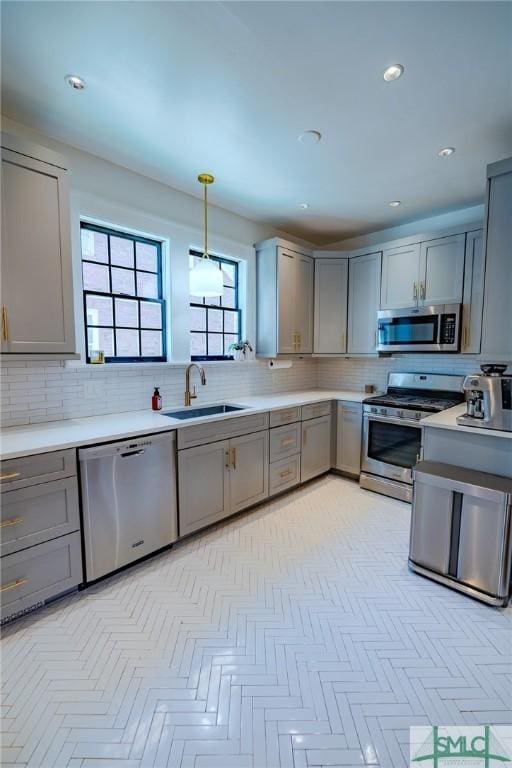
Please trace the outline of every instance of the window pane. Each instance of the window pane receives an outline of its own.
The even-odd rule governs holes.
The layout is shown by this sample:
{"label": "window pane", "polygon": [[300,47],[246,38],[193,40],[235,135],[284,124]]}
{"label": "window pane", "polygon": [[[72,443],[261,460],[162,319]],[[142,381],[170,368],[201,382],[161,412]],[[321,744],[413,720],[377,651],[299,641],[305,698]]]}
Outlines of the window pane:
{"label": "window pane", "polygon": [[222,306],[226,307],[235,308],[236,306],[236,292],[234,288],[229,288],[224,288],[222,299]]}
{"label": "window pane", "polygon": [[88,327],[87,332],[88,352],[90,356],[93,351],[103,351],[106,357],[112,357],[114,354],[113,333],[112,329]]}
{"label": "window pane", "polygon": [[86,307],[87,325],[113,325],[112,299],[109,297],[105,297],[93,295],[87,295],[86,300]]}
{"label": "window pane", "polygon": [[141,333],[141,355],[144,357],[158,357],[162,356],[162,335],[160,331],[143,331]]}
{"label": "window pane", "polygon": [[206,310],[198,307],[191,307],[191,330],[196,331],[206,331]]}
{"label": "window pane", "polygon": [[143,328],[154,328],[158,329],[162,328],[162,320],[161,305],[159,304],[148,302],[140,302],[141,326]]}
{"label": "window pane", "polygon": [[208,355],[221,356],[224,354],[223,349],[223,334],[214,334],[208,333]]}
{"label": "window pane", "polygon": [[107,266],[102,266],[86,262],[83,262],[83,286],[84,290],[98,291],[107,293],[110,292],[109,277],[109,271]]}
{"label": "window pane", "polygon": [[112,292],[115,294],[120,294],[135,295],[134,272],[130,270],[112,267],[111,271],[112,277]]}
{"label": "window pane", "polygon": [[139,322],[138,317],[138,302],[133,300],[117,299],[115,301],[116,322],[116,326],[138,327]]}
{"label": "window pane", "polygon": [[111,236],[110,240],[111,254],[111,263],[122,266],[133,268],[134,266],[133,245],[133,241],[126,238]]}
{"label": "window pane", "polygon": [[82,258],[104,263],[108,263],[108,250],[107,235],[83,228],[81,231]]}
{"label": "window pane", "polygon": [[206,333],[191,333],[191,356],[202,356],[206,355]]}
{"label": "window pane", "polygon": [[158,266],[157,251],[157,247],[146,243],[136,242],[136,263],[137,269],[149,270],[150,271],[157,272]]}
{"label": "window pane", "polygon": [[223,328],[223,314],[222,310],[216,310],[208,309],[208,331],[213,331],[222,332]]}
{"label": "window pane", "polygon": [[239,340],[237,335],[233,335],[225,334],[224,339],[224,354],[227,355],[231,356],[233,355],[233,351],[229,350],[229,346],[233,343],[235,343]]}
{"label": "window pane", "polygon": [[228,332],[238,334],[238,320],[239,316],[237,312],[226,311],[224,314],[224,329],[227,334]]}
{"label": "window pane", "polygon": [[157,275],[150,274],[141,272],[137,272],[137,295],[149,298],[158,298],[158,280]]}
{"label": "window pane", "polygon": [[116,332],[117,357],[132,357],[139,356],[139,335],[137,330],[131,330],[118,329]]}
{"label": "window pane", "polygon": [[223,279],[225,285],[233,287],[235,286],[235,275],[236,269],[235,265],[228,264],[223,262],[222,267],[224,276]]}

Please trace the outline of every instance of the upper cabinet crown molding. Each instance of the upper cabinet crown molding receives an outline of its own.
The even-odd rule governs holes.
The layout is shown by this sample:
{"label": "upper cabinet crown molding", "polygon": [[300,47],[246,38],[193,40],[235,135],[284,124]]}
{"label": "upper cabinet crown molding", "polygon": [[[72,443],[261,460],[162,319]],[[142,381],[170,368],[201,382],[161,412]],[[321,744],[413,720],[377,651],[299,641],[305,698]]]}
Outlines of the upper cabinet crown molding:
{"label": "upper cabinet crown molding", "polygon": [[68,170],[68,164],[65,158],[61,155],[46,147],[40,146],[23,137],[2,132],[1,137],[1,144],[2,150],[6,149],[20,154],[55,166],[64,170]]}
{"label": "upper cabinet crown molding", "polygon": [[61,164],[62,158],[43,148],[38,148],[22,139],[2,136],[2,284],[2,353],[11,354],[58,355],[62,357],[75,357],[75,344],[68,176]]}
{"label": "upper cabinet crown molding", "polygon": [[314,250],[304,247],[298,244],[279,237],[274,237],[255,243],[253,248],[257,251],[270,246],[285,248],[286,250],[312,257],[314,256]]}

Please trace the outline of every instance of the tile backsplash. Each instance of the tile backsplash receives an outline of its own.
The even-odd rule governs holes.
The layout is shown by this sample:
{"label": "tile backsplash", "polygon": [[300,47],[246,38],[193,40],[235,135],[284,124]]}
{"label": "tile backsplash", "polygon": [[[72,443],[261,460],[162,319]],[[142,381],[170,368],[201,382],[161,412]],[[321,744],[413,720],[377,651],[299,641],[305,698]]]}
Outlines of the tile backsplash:
{"label": "tile backsplash", "polygon": [[[149,407],[154,386],[159,386],[165,409],[183,406],[185,372],[186,365],[137,364],[93,366],[75,365],[63,361],[43,362],[4,361],[1,361],[2,423],[4,427],[144,409]],[[292,368],[270,370],[265,361],[239,362],[231,361],[222,363],[204,364],[207,382],[204,388],[200,385],[196,370],[192,375],[192,383],[196,385],[199,402],[213,402],[225,399],[235,400],[244,396],[310,389],[317,386],[315,360],[305,359],[293,362]]]}

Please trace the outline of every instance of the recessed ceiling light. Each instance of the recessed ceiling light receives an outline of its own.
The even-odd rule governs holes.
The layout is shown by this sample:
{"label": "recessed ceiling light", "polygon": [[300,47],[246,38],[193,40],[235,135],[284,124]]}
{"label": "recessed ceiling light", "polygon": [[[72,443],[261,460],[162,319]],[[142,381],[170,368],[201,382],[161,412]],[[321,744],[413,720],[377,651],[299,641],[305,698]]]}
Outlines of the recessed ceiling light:
{"label": "recessed ceiling light", "polygon": [[455,148],[453,147],[445,147],[438,151],[438,156],[443,157],[447,157],[451,156],[455,152]]}
{"label": "recessed ceiling light", "polygon": [[309,208],[309,203],[305,202],[303,202],[299,204],[299,208],[303,209],[304,210]]}
{"label": "recessed ceiling light", "polygon": [[306,144],[315,144],[321,141],[322,135],[318,130],[308,130],[300,135],[298,138],[299,142]]}
{"label": "recessed ceiling light", "polygon": [[65,78],[65,82],[71,87],[76,90],[82,90],[86,88],[86,83],[84,79],[77,75],[67,75]]}
{"label": "recessed ceiling light", "polygon": [[401,205],[401,201],[397,200],[392,200],[394,201],[391,201],[387,204],[391,207],[398,207]]}
{"label": "recessed ceiling light", "polygon": [[383,73],[383,77],[386,82],[390,82],[396,80],[401,77],[404,71],[403,65],[399,64],[395,64],[388,67]]}

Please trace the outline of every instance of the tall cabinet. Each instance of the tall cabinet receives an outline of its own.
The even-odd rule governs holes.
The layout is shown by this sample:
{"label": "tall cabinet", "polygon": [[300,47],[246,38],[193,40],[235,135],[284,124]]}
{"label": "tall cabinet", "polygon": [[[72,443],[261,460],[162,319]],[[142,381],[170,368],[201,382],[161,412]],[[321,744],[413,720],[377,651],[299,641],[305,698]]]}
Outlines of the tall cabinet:
{"label": "tall cabinet", "polygon": [[310,253],[293,244],[277,238],[255,244],[257,264],[257,355],[264,357],[274,357],[281,354],[291,355],[300,354],[309,354],[313,352],[313,303],[314,263]]}
{"label": "tall cabinet", "polygon": [[73,356],[75,349],[68,178],[62,158],[54,153],[17,138],[3,134],[2,139],[2,254],[1,261],[2,283],[2,354],[54,354],[60,357]]}
{"label": "tall cabinet", "polygon": [[381,251],[351,258],[349,264],[348,330],[348,337],[347,352],[357,354],[369,354],[376,353],[377,337],[377,315],[380,299],[381,261]]}
{"label": "tall cabinet", "polygon": [[347,302],[348,280],[348,258],[315,258],[314,337],[314,352],[318,354],[338,354],[347,352]]}

